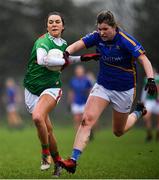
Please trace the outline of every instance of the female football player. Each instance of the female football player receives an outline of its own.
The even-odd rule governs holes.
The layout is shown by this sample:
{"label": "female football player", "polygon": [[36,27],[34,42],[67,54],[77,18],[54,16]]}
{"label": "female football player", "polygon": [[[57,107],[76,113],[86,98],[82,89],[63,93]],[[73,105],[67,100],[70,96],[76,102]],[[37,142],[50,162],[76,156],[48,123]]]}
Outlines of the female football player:
{"label": "female football player", "polygon": [[[44,35],[37,39],[34,44],[28,64],[27,71],[24,79],[25,95],[25,101],[28,111],[32,114],[32,118],[35,124],[42,149],[42,160],[40,169],[45,170],[50,167],[50,163],[48,158],[50,154],[55,164],[55,170],[54,175],[59,176],[60,168],[57,163],[61,158],[58,151],[56,141],[54,135],[52,131],[52,125],[50,120],[49,113],[53,110],[60,99],[62,95],[61,82],[60,76],[61,72],[59,70],[55,71],[50,70],[49,66],[52,66],[55,60],[48,56],[50,50],[55,49],[61,50],[62,52],[66,50],[67,44],[65,40],[61,38],[62,33],[64,30],[64,19],[59,12],[52,12],[48,15],[47,22],[47,31]],[[98,57],[98,55],[94,54],[92,56],[88,55],[82,57],[80,56],[74,59],[71,59],[73,62],[86,61],[90,59]]]}
{"label": "female football player", "polygon": [[113,109],[113,133],[118,137],[122,135],[130,129],[135,123],[138,119],[146,113],[146,109],[142,103],[138,103],[136,107],[135,111],[129,114],[131,109],[132,104],[135,97],[136,89],[136,61],[140,62],[144,69],[148,80],[146,88],[151,95],[157,93],[157,88],[155,83],[154,78],[152,67],[150,62],[146,55],[144,50],[140,43],[134,38],[130,35],[119,28],[112,13],[109,11],[103,11],[98,14],[97,19],[97,31],[86,35],[86,36],[69,46],[66,50],[65,54],[67,55],[72,54],[81,49],[96,46],[97,52],[101,54],[101,58],[99,60],[99,73],[97,78],[97,82],[94,86],[88,98],[85,108],[82,122],[79,128],[74,142],[74,146],[71,158],[61,162],[61,166],[65,168],[68,172],[74,173],[76,169],[76,163],[84,149],[87,144],[90,134],[90,132],[94,124],[96,123],[104,109],[106,109],[110,103]]}
{"label": "female football player", "polygon": [[85,104],[87,100],[89,93],[92,87],[91,81],[88,78],[85,71],[84,67],[81,65],[77,65],[75,68],[74,72],[74,76],[71,79],[69,83],[68,101],[68,104],[71,105],[71,113],[73,114],[73,118],[75,130],[77,130],[79,126],[82,119],[82,115],[84,111]]}
{"label": "female football player", "polygon": [[[55,163],[56,171],[58,171],[57,161],[61,158],[58,151],[56,141],[54,135],[52,131],[52,126],[49,115],[52,109],[54,109],[56,105],[60,99],[62,94],[61,85],[60,75],[60,71],[51,71],[42,63],[45,59],[47,62],[47,54],[49,50],[55,48],[63,51],[66,49],[67,45],[66,41],[61,38],[62,33],[64,30],[64,20],[61,14],[57,12],[53,12],[48,15],[47,24],[47,31],[44,35],[37,39],[34,44],[28,64],[27,71],[24,79],[25,95],[25,101],[28,111],[32,114],[32,118],[35,124],[42,149],[42,158],[40,170],[45,170],[50,168],[49,156],[51,155]],[[57,173],[59,172],[54,172]]]}
{"label": "female football player", "polygon": [[6,96],[6,108],[7,114],[8,124],[10,128],[18,128],[16,129],[22,128],[23,124],[22,119],[18,111],[18,100],[20,96],[20,94],[18,90],[19,90],[17,85],[14,79],[12,78],[8,78],[6,81],[6,94],[5,92]]}

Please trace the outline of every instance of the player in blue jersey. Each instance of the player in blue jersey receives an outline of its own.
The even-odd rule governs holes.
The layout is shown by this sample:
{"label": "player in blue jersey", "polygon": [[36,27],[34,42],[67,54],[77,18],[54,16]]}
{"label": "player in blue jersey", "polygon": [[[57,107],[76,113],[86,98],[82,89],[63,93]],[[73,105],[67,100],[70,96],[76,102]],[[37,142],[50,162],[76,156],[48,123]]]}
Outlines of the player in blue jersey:
{"label": "player in blue jersey", "polygon": [[96,47],[97,52],[101,54],[101,58],[99,60],[99,71],[97,81],[92,90],[87,101],[83,116],[83,119],[75,138],[73,150],[71,158],[61,162],[61,166],[71,173],[74,173],[76,169],[76,163],[88,142],[90,134],[92,128],[99,118],[103,110],[107,108],[110,103],[112,105],[113,115],[113,133],[118,137],[122,135],[130,129],[135,123],[138,119],[146,113],[146,109],[142,103],[138,103],[135,110],[130,114],[131,107],[135,97],[136,91],[136,61],[140,62],[144,69],[148,80],[145,88],[149,94],[153,95],[157,92],[157,88],[154,79],[153,70],[151,64],[149,60],[145,54],[145,51],[140,43],[135,39],[127,33],[120,29],[117,25],[115,19],[113,15],[110,11],[103,11],[98,14],[97,19],[97,31],[94,32],[87,35],[78,41],[69,46],[66,50],[65,55],[73,54],[81,49],[85,48]]}
{"label": "player in blue jersey", "polygon": [[22,126],[22,120],[20,114],[18,112],[18,108],[17,106],[18,100],[20,96],[18,89],[18,86],[16,84],[14,79],[12,78],[8,78],[6,81],[6,107],[8,122],[9,127],[14,128],[21,128]]}
{"label": "player in blue jersey", "polygon": [[79,126],[81,121],[82,121],[82,115],[84,111],[85,104],[87,100],[89,93],[92,87],[92,85],[90,81],[87,76],[86,76],[84,67],[80,65],[77,65],[75,68],[74,74],[75,74],[72,79],[71,79],[69,84],[70,88],[68,95],[68,103],[71,104],[71,111],[73,115],[73,118],[76,131],[77,130]]}

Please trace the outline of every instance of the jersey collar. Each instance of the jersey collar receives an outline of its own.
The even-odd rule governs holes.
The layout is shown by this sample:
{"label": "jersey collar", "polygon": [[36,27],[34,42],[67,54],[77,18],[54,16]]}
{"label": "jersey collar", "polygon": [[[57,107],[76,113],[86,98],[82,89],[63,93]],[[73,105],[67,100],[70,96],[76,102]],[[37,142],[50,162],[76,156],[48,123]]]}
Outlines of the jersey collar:
{"label": "jersey collar", "polygon": [[53,41],[57,39],[60,39],[61,41],[61,38],[57,38],[53,37],[48,31],[48,38]]}
{"label": "jersey collar", "polygon": [[52,41],[58,46],[62,46],[63,44],[67,44],[66,43],[63,39],[59,37],[60,38],[56,38],[52,36],[51,35],[48,31],[48,38]]}

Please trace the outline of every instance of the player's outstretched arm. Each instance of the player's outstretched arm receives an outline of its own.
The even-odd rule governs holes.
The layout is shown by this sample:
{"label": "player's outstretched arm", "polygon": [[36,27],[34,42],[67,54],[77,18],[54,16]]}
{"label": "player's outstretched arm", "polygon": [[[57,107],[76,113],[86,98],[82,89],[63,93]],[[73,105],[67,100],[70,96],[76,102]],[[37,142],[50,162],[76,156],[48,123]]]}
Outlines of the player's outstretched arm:
{"label": "player's outstretched arm", "polygon": [[65,64],[64,64],[62,69],[63,69],[69,65],[70,64],[72,64],[80,62],[86,62],[91,60],[95,60],[95,61],[99,60],[100,56],[100,54],[98,53],[94,53],[86,54],[79,56],[70,56],[68,52],[66,51],[65,50],[63,58],[65,59]]}
{"label": "player's outstretched arm", "polygon": [[85,62],[93,60],[97,61],[97,59],[98,61],[101,55],[98,53],[94,53],[84,54],[80,56],[70,56],[68,53],[69,52],[64,52],[67,53],[67,57],[66,58],[66,54],[64,57],[67,62],[68,60],[70,64],[81,62]]}
{"label": "player's outstretched arm", "polygon": [[100,58],[100,54],[95,53],[85,54],[84,54],[80,56],[70,56],[74,53],[82,49],[86,48],[84,41],[81,39],[68,46],[65,52],[64,53],[64,58],[72,63],[80,62],[80,61],[84,62],[92,60],[98,60]]}

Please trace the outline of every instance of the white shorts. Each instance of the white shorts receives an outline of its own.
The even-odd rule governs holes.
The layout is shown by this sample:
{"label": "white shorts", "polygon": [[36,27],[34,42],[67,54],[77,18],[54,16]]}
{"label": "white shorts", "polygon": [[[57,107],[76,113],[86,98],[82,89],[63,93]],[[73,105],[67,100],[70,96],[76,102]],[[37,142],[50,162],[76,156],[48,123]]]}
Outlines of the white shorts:
{"label": "white shorts", "polygon": [[148,111],[154,114],[159,114],[159,103],[156,102],[156,100],[146,100],[145,102],[145,106],[147,110]]}
{"label": "white shorts", "polygon": [[123,91],[109,90],[103,87],[103,86],[96,83],[92,89],[90,93],[90,96],[96,96],[106,100],[107,101],[109,101],[113,108],[114,109],[118,112],[125,113],[129,113],[131,109],[132,104],[134,99],[134,88],[130,89],[131,90]]}
{"label": "white shorts", "polygon": [[25,88],[25,102],[27,110],[31,113],[33,112],[33,110],[37,103],[41,95],[42,96],[44,94],[48,94],[54,98],[57,102],[58,103],[61,98],[62,94],[62,92],[61,88],[53,88],[45,89],[40,95],[40,96],[35,95],[33,94]]}
{"label": "white shorts", "polygon": [[80,114],[84,112],[85,104],[83,105],[79,105],[74,103],[72,104],[71,105],[71,112],[74,114]]}

